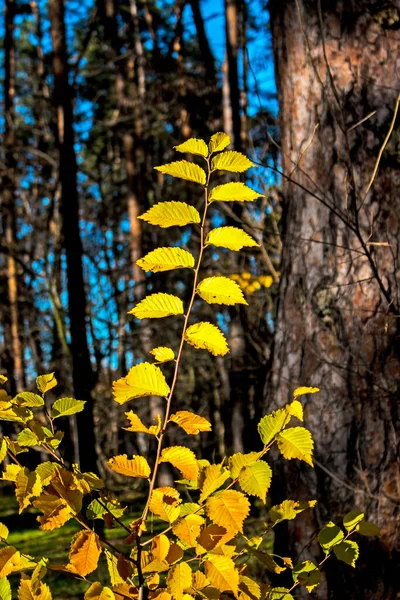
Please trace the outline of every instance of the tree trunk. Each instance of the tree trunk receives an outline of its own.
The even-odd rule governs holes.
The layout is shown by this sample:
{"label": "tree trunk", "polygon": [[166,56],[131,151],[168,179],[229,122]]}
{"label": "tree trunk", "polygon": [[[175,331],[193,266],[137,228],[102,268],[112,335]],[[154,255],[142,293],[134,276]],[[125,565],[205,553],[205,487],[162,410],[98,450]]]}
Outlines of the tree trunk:
{"label": "tree trunk", "polygon": [[54,79],[54,105],[56,110],[59,157],[59,175],[61,186],[61,206],[62,228],[66,258],[68,301],[68,309],[70,324],[73,384],[76,397],[87,402],[85,409],[77,418],[78,424],[80,466],[82,470],[96,471],[97,458],[95,444],[92,389],[94,380],[87,338],[86,323],[87,304],[84,283],[82,258],[83,250],[79,224],[79,200],[77,186],[77,165],[74,145],[72,88],[69,83],[69,74],[66,43],[63,0],[49,0],[49,13],[53,55],[52,60]]}
{"label": "tree trunk", "polygon": [[15,0],[7,0],[5,7],[4,67],[4,115],[5,119],[4,130],[5,164],[2,185],[3,190],[2,194],[5,210],[5,236],[7,247],[7,278],[9,319],[12,348],[13,379],[12,384],[13,391],[20,392],[24,387],[24,377],[23,354],[20,332],[21,327],[18,300],[18,284],[17,265],[14,257],[16,250],[16,231],[15,174],[16,163],[15,156],[15,67],[14,20],[16,8]]}
{"label": "tree trunk", "polygon": [[[398,159],[386,148],[376,177],[367,195],[370,178],[393,117],[399,85],[397,67],[400,44],[399,32],[391,30],[391,23],[400,21],[399,2],[381,12],[381,2],[316,2],[309,0],[272,1],[270,8],[280,115],[283,172],[295,182],[283,178],[283,253],[274,350],[267,392],[267,410],[287,403],[297,385],[320,386],[321,392],[305,400],[305,420],[315,439],[316,472],[291,460],[284,463],[284,492],[288,498],[319,498],[319,507],[313,518],[306,514],[288,531],[294,554],[304,547],[318,528],[331,519],[338,523],[346,512],[357,507],[382,528],[382,538],[371,541],[361,540],[360,560],[355,571],[331,558],[326,564],[327,582],[320,598],[394,599],[398,588],[399,524],[400,476],[396,438],[399,422],[399,283],[400,176]],[[361,125],[351,127],[369,116]]]}

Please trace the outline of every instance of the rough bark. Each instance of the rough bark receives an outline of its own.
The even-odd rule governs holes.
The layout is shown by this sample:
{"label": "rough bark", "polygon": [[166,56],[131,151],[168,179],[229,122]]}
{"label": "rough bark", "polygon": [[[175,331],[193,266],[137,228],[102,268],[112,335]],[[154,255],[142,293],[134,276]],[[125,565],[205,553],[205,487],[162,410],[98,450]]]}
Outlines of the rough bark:
{"label": "rough bark", "polygon": [[77,185],[77,165],[74,147],[73,114],[73,103],[72,90],[70,85],[66,42],[63,0],[49,0],[49,12],[52,47],[52,65],[54,77],[54,105],[56,113],[57,131],[57,141],[59,153],[59,177],[61,185],[61,207],[62,229],[66,260],[68,299],[68,310],[70,325],[73,385],[76,397],[87,402],[85,410],[78,415],[79,454],[81,470],[97,471],[94,428],[92,391],[94,380],[87,338],[86,321],[87,305],[83,273],[83,250],[79,224],[79,199]]}
{"label": "rough bark", "polygon": [[[297,385],[320,386],[321,392],[305,401],[305,419],[315,438],[316,472],[289,462],[284,466],[285,490],[289,497],[318,497],[319,507],[313,520],[307,515],[288,531],[295,551],[301,550],[317,528],[329,519],[338,521],[350,509],[359,508],[383,529],[381,540],[362,543],[360,564],[355,571],[332,560],[327,562],[327,585],[318,597],[379,599],[394,598],[398,587],[395,571],[398,564],[400,479],[396,433],[399,426],[399,245],[400,211],[398,162],[385,150],[376,179],[366,197],[367,186],[392,119],[399,87],[397,68],[400,38],[381,2],[323,2],[303,0],[271,1],[270,7],[279,101],[283,172],[301,185],[283,179],[283,261],[273,358],[267,392],[268,410],[286,403]],[[390,3],[395,23],[399,21],[399,2]],[[374,111],[373,116],[353,129],[349,128]]]}

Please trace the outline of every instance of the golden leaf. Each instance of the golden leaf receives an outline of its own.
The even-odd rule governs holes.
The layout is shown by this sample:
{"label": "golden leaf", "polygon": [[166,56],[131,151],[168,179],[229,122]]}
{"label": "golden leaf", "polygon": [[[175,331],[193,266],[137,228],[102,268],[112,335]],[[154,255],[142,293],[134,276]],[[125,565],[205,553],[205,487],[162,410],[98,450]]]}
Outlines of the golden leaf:
{"label": "golden leaf", "polygon": [[16,484],[15,493],[17,501],[19,505],[19,513],[20,513],[31,504],[31,498],[40,496],[42,489],[41,479],[35,472],[31,472],[25,467],[19,470],[16,480]]}
{"label": "golden leaf", "polygon": [[225,556],[216,555],[212,555],[209,560],[205,561],[205,573],[207,578],[213,586],[222,592],[232,591],[235,597],[238,597],[239,574],[232,559]]}
{"label": "golden leaf", "polygon": [[211,431],[211,423],[205,418],[195,414],[188,411],[179,411],[170,416],[169,420],[178,424],[187,434],[191,435],[195,435],[200,432]]}
{"label": "golden leaf", "polygon": [[40,581],[39,584],[34,590],[31,580],[22,577],[20,583],[18,590],[18,600],[52,600],[52,596],[48,585]]}
{"label": "golden leaf", "polygon": [[312,394],[316,393],[320,391],[320,388],[314,387],[306,387],[302,386],[304,387],[299,387],[294,390],[293,397],[296,398],[299,396],[307,394]]}
{"label": "golden leaf", "polygon": [[163,293],[155,293],[148,296],[136,305],[136,307],[129,311],[128,314],[133,314],[137,319],[154,318],[163,318],[169,316],[181,315],[184,314],[183,304],[181,299],[174,295]]}
{"label": "golden leaf", "polygon": [[244,231],[238,228],[230,226],[225,226],[211,230],[208,234],[205,241],[205,245],[212,245],[229,249],[233,251],[239,251],[244,247],[258,247],[259,245],[253,238]]}
{"label": "golden leaf", "polygon": [[175,356],[174,352],[171,348],[167,347],[157,347],[152,349],[149,353],[153,355],[158,363],[162,363],[174,360]]}
{"label": "golden leaf", "polygon": [[265,461],[258,461],[243,468],[239,475],[238,482],[242,490],[248,494],[258,496],[265,504],[266,500],[266,495],[271,483],[272,473],[270,466]]}
{"label": "golden leaf", "polygon": [[150,501],[149,505],[149,509],[153,514],[157,515],[161,519],[170,523],[172,523],[178,519],[180,515],[180,510],[178,504],[173,502],[173,497],[166,495],[161,487],[157,489],[153,490]]}
{"label": "golden leaf", "polygon": [[[93,582],[86,592],[84,596],[84,600],[115,600],[116,598],[115,594],[109,587],[105,587],[99,582]],[[117,595],[118,600],[122,597]]]}
{"label": "golden leaf", "polygon": [[204,518],[199,515],[195,514],[191,514],[175,522],[172,528],[173,533],[182,541],[190,547],[194,547],[197,539],[200,534],[201,527],[204,523]]}
{"label": "golden leaf", "polygon": [[113,382],[113,393],[114,399],[118,404],[123,404],[132,399],[148,396],[159,396],[164,397],[168,396],[170,389],[160,368],[152,363],[144,362],[131,368],[127,376]]}
{"label": "golden leaf", "polygon": [[8,576],[20,562],[20,553],[12,546],[7,546],[0,549],[0,578]]}
{"label": "golden leaf", "polygon": [[172,446],[174,447],[164,448],[161,454],[159,461],[160,463],[165,462],[169,462],[180,471],[183,477],[190,480],[196,480],[198,476],[198,466],[196,458],[193,452],[187,448],[182,446]]}
{"label": "golden leaf", "polygon": [[192,572],[190,566],[186,563],[179,563],[171,568],[168,574],[167,579],[167,587],[172,597],[176,600],[183,600],[184,592],[191,587],[192,583]]}
{"label": "golden leaf", "polygon": [[283,431],[277,436],[277,442],[279,450],[284,457],[289,460],[295,458],[302,460],[309,464],[311,466],[313,466],[312,455],[314,443],[310,431],[303,427],[293,427],[295,428],[290,428]]}
{"label": "golden leaf", "polygon": [[220,304],[229,305],[242,304],[246,305],[248,304],[243,295],[242,291],[236,282],[226,277],[218,276],[203,279],[198,285],[196,289],[201,298],[210,304]]}
{"label": "golden leaf", "polygon": [[216,326],[208,322],[201,322],[190,326],[186,331],[185,336],[185,341],[191,345],[198,349],[205,349],[215,356],[223,356],[227,354],[229,350],[225,337],[221,330]]}
{"label": "golden leaf", "polygon": [[204,468],[204,478],[201,487],[201,492],[199,500],[202,504],[205,499],[222,486],[225,481],[231,477],[230,471],[220,465],[210,465]]}
{"label": "golden leaf", "polygon": [[174,147],[175,150],[182,153],[189,153],[202,156],[207,159],[208,153],[208,149],[207,145],[204,140],[195,138],[191,138],[179,145]]}
{"label": "golden leaf", "polygon": [[55,387],[57,384],[57,380],[55,377],[55,373],[53,372],[51,373],[42,375],[37,377],[36,382],[37,387],[39,391],[43,394]]}
{"label": "golden leaf", "polygon": [[155,205],[142,215],[138,217],[152,225],[157,225],[163,228],[174,226],[184,226],[188,224],[196,224],[200,223],[201,219],[200,215],[196,209],[184,202],[171,201],[169,202],[162,202]]}
{"label": "golden leaf", "polygon": [[132,456],[132,459],[128,459],[126,454],[124,454],[109,458],[107,465],[115,472],[130,477],[134,477],[148,479],[150,475],[151,470],[146,459],[142,456]]}
{"label": "golden leaf", "polygon": [[50,531],[58,528],[65,524],[73,515],[70,508],[65,500],[55,495],[46,493],[41,495],[38,499],[33,502],[33,506],[44,513],[43,516],[38,516],[37,519],[40,524],[40,529]]}
{"label": "golden leaf", "polygon": [[215,156],[212,160],[212,170],[222,170],[241,173],[245,171],[249,168],[255,166],[253,162],[249,160],[246,156],[239,152],[235,151],[227,151],[222,153]]}
{"label": "golden leaf", "polygon": [[173,270],[180,268],[194,268],[195,260],[191,253],[181,248],[175,247],[160,247],[150,252],[144,257],[136,261],[136,264],[145,271],[154,273]]}
{"label": "golden leaf", "polygon": [[151,552],[154,558],[160,561],[164,561],[166,558],[170,549],[170,541],[168,537],[164,534],[160,534],[160,535],[154,538],[152,542],[152,547]]}
{"label": "golden leaf", "polygon": [[243,454],[239,452],[234,454],[230,457],[228,462],[231,473],[233,479],[236,479],[243,468],[257,461],[260,457],[261,453],[256,452],[252,452],[247,454]]}
{"label": "golden leaf", "polygon": [[82,577],[94,571],[97,567],[101,551],[98,535],[91,531],[84,530],[77,533],[74,537],[72,541],[69,553],[69,560],[71,564]]}
{"label": "golden leaf", "polygon": [[243,531],[243,522],[248,515],[250,510],[250,504],[246,496],[240,492],[232,490],[224,490],[208,498],[206,504],[207,514],[213,523],[221,526],[228,530]]}
{"label": "golden leaf", "polygon": [[229,135],[223,132],[218,132],[213,134],[211,138],[209,143],[209,147],[210,153],[218,152],[223,150],[230,144],[231,140]]}
{"label": "golden leaf", "polygon": [[206,173],[199,165],[185,160],[172,162],[164,165],[153,167],[158,171],[164,174],[201,184],[201,185],[205,185],[206,181]]}
{"label": "golden leaf", "polygon": [[248,201],[250,202],[262,196],[262,195],[241,182],[231,182],[214,187],[211,191],[209,197],[209,202],[218,201],[236,201],[243,202]]}
{"label": "golden leaf", "polygon": [[130,422],[130,426],[122,429],[127,431],[144,433],[157,436],[161,429],[161,419],[160,415],[157,415],[157,425],[151,425],[150,427],[146,427],[142,422],[137,414],[131,411],[125,413],[125,415]]}

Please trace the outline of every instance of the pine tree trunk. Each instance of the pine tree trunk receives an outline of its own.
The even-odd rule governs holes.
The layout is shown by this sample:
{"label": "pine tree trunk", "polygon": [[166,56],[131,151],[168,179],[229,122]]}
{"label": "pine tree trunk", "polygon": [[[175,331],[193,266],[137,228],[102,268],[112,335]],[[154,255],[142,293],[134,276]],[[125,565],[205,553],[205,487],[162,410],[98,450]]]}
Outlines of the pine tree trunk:
{"label": "pine tree trunk", "polygon": [[[302,549],[318,527],[332,519],[338,523],[346,512],[355,508],[364,510],[367,518],[382,527],[381,540],[362,540],[359,566],[354,570],[335,560],[327,561],[327,582],[320,598],[357,598],[382,600],[396,597],[399,535],[400,476],[396,435],[400,423],[399,406],[400,369],[399,358],[399,232],[400,226],[399,163],[388,145],[368,195],[366,191],[381,148],[392,121],[399,87],[397,64],[400,47],[398,32],[391,29],[391,23],[399,23],[399,2],[393,3],[393,8],[380,12],[380,2],[317,2],[305,0],[271,1],[270,9],[279,100],[283,172],[301,185],[283,179],[283,262],[272,365],[267,391],[267,409],[284,405],[298,385],[318,386],[322,390],[305,401],[305,422],[312,430],[315,441],[316,471],[291,461],[284,464],[285,485],[276,499],[317,497],[320,504],[313,521],[307,514],[290,528],[293,554]],[[318,550],[312,545],[302,556],[302,560]],[[366,122],[350,128],[368,115]]]}
{"label": "pine tree trunk", "polygon": [[59,156],[59,175],[61,186],[61,208],[62,230],[66,259],[68,299],[68,311],[70,323],[73,386],[76,398],[87,402],[85,409],[77,418],[78,427],[80,468],[86,471],[96,471],[97,457],[95,443],[92,390],[94,381],[87,338],[86,323],[87,303],[84,282],[82,257],[83,250],[79,224],[79,201],[77,185],[77,165],[74,145],[72,88],[69,83],[69,74],[66,42],[63,0],[49,0],[49,13],[53,55],[52,60],[54,79],[54,104],[56,112]]}

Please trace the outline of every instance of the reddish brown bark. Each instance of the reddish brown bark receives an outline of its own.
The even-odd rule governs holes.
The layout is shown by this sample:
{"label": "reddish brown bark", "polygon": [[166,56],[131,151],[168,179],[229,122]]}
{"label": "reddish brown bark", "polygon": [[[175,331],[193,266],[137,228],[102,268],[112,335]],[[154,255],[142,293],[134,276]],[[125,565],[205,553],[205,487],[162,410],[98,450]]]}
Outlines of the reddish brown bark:
{"label": "reddish brown bark", "polygon": [[[400,204],[398,190],[400,179],[399,164],[386,150],[376,178],[366,199],[365,194],[381,146],[389,128],[400,86],[397,71],[400,39],[377,2],[323,2],[319,11],[318,2],[304,0],[272,1],[270,7],[279,98],[283,171],[303,187],[284,179],[283,234],[283,262],[272,369],[267,390],[268,409],[287,403],[296,385],[320,386],[321,392],[305,401],[305,420],[315,436],[315,457],[328,472],[317,464],[315,470],[290,463],[285,464],[285,492],[292,498],[318,497],[319,507],[313,520],[307,515],[289,530],[294,549],[300,551],[318,528],[330,519],[338,521],[351,508],[360,508],[383,529],[381,540],[362,543],[360,565],[355,571],[332,560],[327,562],[328,582],[320,598],[395,598],[397,587],[394,565],[398,564],[400,480],[398,444],[400,368],[399,355],[399,256]],[[355,128],[350,127],[376,110],[370,118]],[[316,125],[320,125],[310,145],[306,148]],[[395,2],[392,8],[399,17],[399,2]],[[316,552],[311,546],[302,556]]]}

